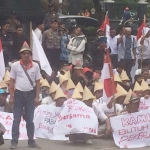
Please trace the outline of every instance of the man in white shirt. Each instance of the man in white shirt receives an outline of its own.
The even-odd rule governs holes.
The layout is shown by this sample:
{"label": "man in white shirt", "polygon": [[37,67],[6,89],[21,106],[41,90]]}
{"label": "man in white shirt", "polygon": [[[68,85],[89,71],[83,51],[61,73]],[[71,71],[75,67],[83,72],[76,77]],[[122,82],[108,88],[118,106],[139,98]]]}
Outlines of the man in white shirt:
{"label": "man in white shirt", "polygon": [[40,20],[36,22],[36,29],[34,31],[40,43],[42,44],[42,33],[44,30],[44,25],[43,20]]}

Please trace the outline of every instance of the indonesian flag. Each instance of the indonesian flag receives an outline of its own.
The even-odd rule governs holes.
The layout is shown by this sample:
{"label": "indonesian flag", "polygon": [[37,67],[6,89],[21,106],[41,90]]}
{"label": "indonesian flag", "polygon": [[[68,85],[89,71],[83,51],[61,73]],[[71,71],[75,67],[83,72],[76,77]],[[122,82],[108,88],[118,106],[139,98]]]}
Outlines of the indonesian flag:
{"label": "indonesian flag", "polygon": [[0,41],[0,83],[3,79],[5,74],[5,66],[3,53],[2,46],[1,38]]}
{"label": "indonesian flag", "polygon": [[103,83],[104,87],[103,92],[103,97],[106,103],[108,104],[112,97],[113,97],[113,93],[114,95],[117,91],[116,92],[116,87],[114,82],[114,78],[113,69],[109,53],[108,52],[105,56],[104,63],[102,71],[101,79]]}
{"label": "indonesian flag", "polygon": [[141,39],[143,28],[146,27],[146,20],[145,22],[146,19],[144,15],[144,19],[141,25],[138,29],[137,36],[137,42],[140,37]]}
{"label": "indonesian flag", "polygon": [[33,41],[33,50],[32,48],[33,52],[32,50],[33,56],[33,60],[40,62],[41,69],[45,71],[50,77],[52,73],[52,70],[48,60],[43,49],[43,48],[40,43],[37,37],[34,32],[35,31],[32,31]]}
{"label": "indonesian flag", "polygon": [[105,32],[105,36],[108,37],[109,37],[110,23],[109,24],[108,12],[106,12],[105,18],[103,22],[100,27],[100,30],[103,30]]}

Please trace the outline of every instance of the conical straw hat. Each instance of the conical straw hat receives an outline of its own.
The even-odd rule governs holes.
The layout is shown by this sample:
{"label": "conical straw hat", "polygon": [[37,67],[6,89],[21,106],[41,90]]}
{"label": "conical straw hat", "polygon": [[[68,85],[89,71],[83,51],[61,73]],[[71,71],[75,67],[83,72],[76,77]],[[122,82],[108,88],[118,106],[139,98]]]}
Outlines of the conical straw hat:
{"label": "conical straw hat", "polygon": [[45,78],[41,85],[41,87],[49,87],[50,89],[50,86],[47,80]]}
{"label": "conical straw hat", "polygon": [[123,70],[120,76],[121,80],[123,81],[128,80],[126,81],[130,81],[129,77],[127,75],[126,71]]}
{"label": "conical straw hat", "polygon": [[79,91],[75,88],[71,98],[74,99],[78,99],[76,100],[82,99],[82,97]]}
{"label": "conical straw hat", "polygon": [[123,87],[118,84],[117,85],[117,93],[115,94],[115,98],[119,98],[118,97],[127,95],[127,92]]}
{"label": "conical straw hat", "polygon": [[26,41],[25,41],[22,46],[21,50],[18,52],[20,53],[24,51],[30,51],[32,54],[32,52],[29,46]]}
{"label": "conical straw hat", "polygon": [[69,79],[67,85],[66,90],[75,89],[75,85],[71,79]]}
{"label": "conical straw hat", "polygon": [[68,81],[68,78],[64,75],[60,74],[59,77],[59,84],[61,85],[64,81]]}
{"label": "conical straw hat", "polygon": [[58,85],[53,81],[50,87],[50,91],[49,89],[50,94],[56,92],[58,88]]}
{"label": "conical straw hat", "polygon": [[3,79],[0,83],[0,89],[3,88],[7,88],[7,85]]}
{"label": "conical straw hat", "polygon": [[80,82],[78,82],[77,86],[76,84],[76,88],[77,88],[79,92],[83,93],[84,91],[82,86]]}
{"label": "conical straw hat", "polygon": [[4,77],[4,81],[7,82],[10,80],[10,72],[7,70]]}
{"label": "conical straw hat", "polygon": [[142,87],[140,86],[138,82],[136,82],[134,86],[133,92],[134,90],[134,92],[137,91],[143,91]]}
{"label": "conical straw hat", "polygon": [[54,100],[57,100],[59,98],[64,98],[62,97],[66,98],[66,96],[63,92],[59,86],[58,88],[55,95]]}
{"label": "conical straw hat", "polygon": [[103,86],[96,82],[95,83],[94,89],[94,93],[98,90],[102,90],[103,88]]}
{"label": "conical straw hat", "polygon": [[94,99],[95,98],[89,89],[85,86],[83,94],[83,101],[88,101],[86,100]]}
{"label": "conical straw hat", "polygon": [[122,82],[118,74],[116,73],[114,76],[114,81],[117,82]]}
{"label": "conical straw hat", "polygon": [[130,89],[127,94],[123,104],[127,105],[128,103],[129,105],[130,101],[132,94],[132,90]]}
{"label": "conical straw hat", "polygon": [[44,82],[44,78],[41,78],[40,80],[40,84],[42,84]]}
{"label": "conical straw hat", "polygon": [[70,70],[66,72],[65,75],[69,80],[71,77]]}
{"label": "conical straw hat", "polygon": [[150,90],[149,86],[147,84],[143,79],[141,85],[141,86],[143,90],[143,91]]}

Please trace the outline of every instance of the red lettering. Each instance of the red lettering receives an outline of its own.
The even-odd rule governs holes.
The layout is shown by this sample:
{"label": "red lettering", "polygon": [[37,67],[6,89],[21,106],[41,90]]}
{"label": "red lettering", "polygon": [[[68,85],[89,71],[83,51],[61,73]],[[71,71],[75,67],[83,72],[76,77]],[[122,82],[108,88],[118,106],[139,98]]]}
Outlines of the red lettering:
{"label": "red lettering", "polygon": [[11,120],[13,119],[8,115],[6,118],[6,119]]}

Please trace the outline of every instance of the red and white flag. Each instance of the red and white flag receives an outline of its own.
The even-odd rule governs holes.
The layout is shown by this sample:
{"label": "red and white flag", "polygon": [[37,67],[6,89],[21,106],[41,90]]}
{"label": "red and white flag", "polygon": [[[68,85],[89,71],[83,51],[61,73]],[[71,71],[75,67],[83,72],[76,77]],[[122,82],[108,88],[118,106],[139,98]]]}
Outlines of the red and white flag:
{"label": "red and white flag", "polygon": [[103,95],[104,101],[108,104],[113,96],[117,91],[116,90],[116,86],[114,82],[114,78],[113,69],[109,53],[108,52],[105,56],[104,61],[104,63],[102,71],[101,80],[103,83],[104,87],[103,91]]}
{"label": "red and white flag", "polygon": [[104,31],[105,32],[105,36],[108,37],[109,37],[109,31],[110,33],[109,29],[110,31],[110,25],[108,16],[108,12],[106,12],[105,18],[102,24],[101,23],[100,29]]}
{"label": "red and white flag", "polygon": [[1,38],[0,41],[0,83],[3,79],[5,74],[5,66],[3,53],[2,46]]}
{"label": "red and white flag", "polygon": [[141,25],[138,29],[137,36],[137,42],[138,40],[139,39],[140,39],[142,35],[143,29],[145,26],[146,28],[146,19],[144,15],[144,19]]}

